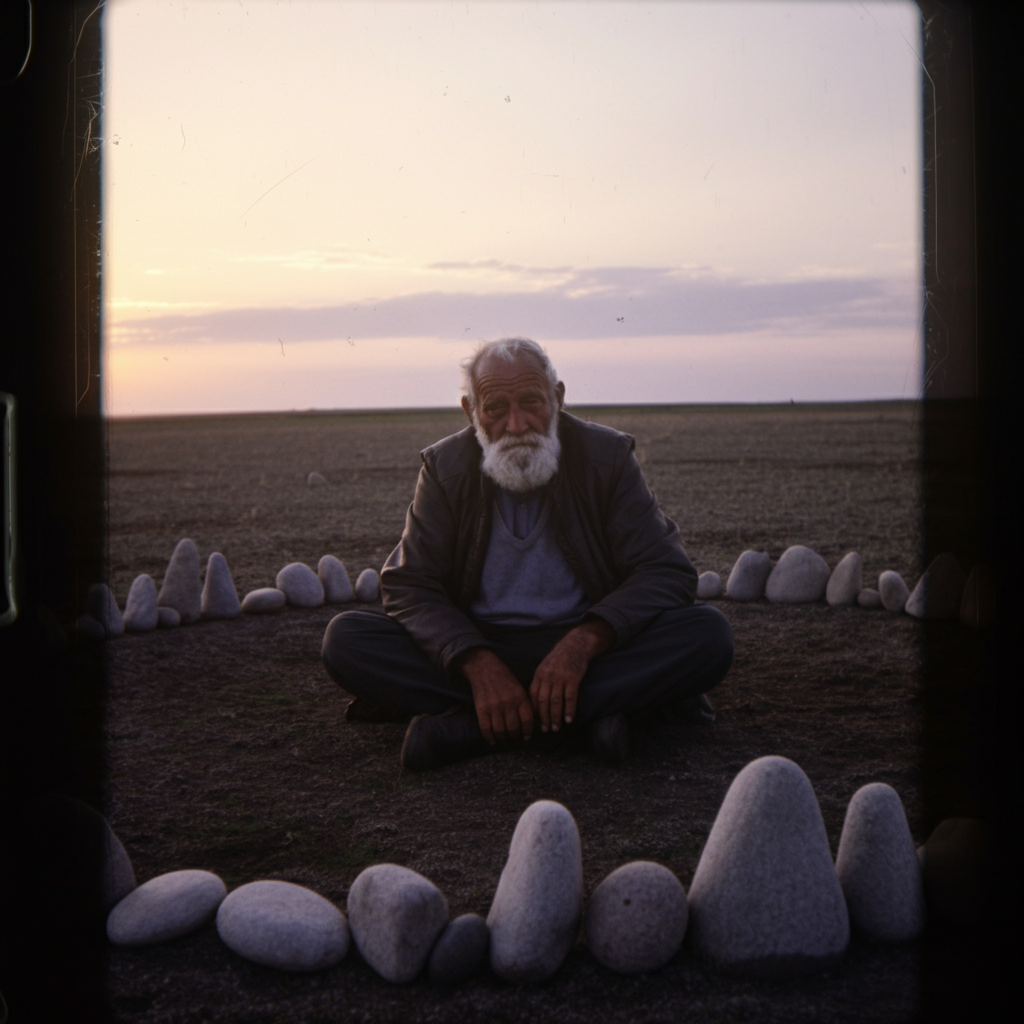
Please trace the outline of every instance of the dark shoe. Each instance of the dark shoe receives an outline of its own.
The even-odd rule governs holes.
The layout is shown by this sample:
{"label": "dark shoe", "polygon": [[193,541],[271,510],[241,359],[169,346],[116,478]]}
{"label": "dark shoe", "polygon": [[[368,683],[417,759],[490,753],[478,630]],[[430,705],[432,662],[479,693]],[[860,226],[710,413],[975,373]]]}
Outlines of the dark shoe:
{"label": "dark shoe", "polygon": [[475,710],[471,708],[456,707],[437,715],[421,714],[412,719],[406,732],[401,755],[401,766],[411,771],[424,771],[487,753],[492,749],[481,734]]}
{"label": "dark shoe", "polygon": [[397,712],[362,697],[355,697],[346,708],[345,717],[346,721],[376,723],[397,722],[404,723],[409,721],[411,717],[409,714]]}
{"label": "dark shoe", "polygon": [[716,717],[713,707],[705,694],[701,694],[681,701],[676,708],[676,713],[685,721],[692,723],[710,723],[715,721]]}
{"label": "dark shoe", "polygon": [[621,712],[599,720],[592,725],[590,735],[592,751],[600,759],[611,764],[622,764],[628,756],[629,738],[627,720]]}

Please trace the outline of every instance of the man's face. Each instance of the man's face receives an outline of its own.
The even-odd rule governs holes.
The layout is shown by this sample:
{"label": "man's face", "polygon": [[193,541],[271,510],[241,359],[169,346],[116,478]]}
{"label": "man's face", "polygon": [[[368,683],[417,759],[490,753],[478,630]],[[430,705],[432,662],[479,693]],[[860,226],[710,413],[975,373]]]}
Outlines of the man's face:
{"label": "man's face", "polygon": [[[492,443],[505,438],[522,437],[527,444],[537,435],[547,436],[552,419],[561,407],[565,387],[559,382],[552,393],[546,374],[540,369],[532,358],[525,356],[511,363],[498,358],[485,359],[478,369],[475,392],[476,402],[476,423]],[[472,421],[473,417],[468,402],[465,398],[462,404]]]}

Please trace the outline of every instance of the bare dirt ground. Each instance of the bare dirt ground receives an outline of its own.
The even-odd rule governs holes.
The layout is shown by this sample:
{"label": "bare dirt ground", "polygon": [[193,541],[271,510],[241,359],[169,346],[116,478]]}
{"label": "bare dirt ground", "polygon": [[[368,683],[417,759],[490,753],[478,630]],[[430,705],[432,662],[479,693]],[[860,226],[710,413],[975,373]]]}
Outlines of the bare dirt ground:
{"label": "bare dirt ground", "polygon": [[[735,666],[712,696],[719,718],[712,726],[665,722],[636,728],[627,765],[604,767],[572,743],[558,752],[510,751],[414,777],[398,767],[404,725],[346,723],[347,697],[327,676],[319,661],[320,638],[337,607],[193,625],[109,642],[107,817],[130,853],[139,881],[179,868],[213,869],[232,887],[265,877],[307,885],[344,907],[348,887],[364,866],[385,861],[403,864],[431,878],[444,891],[452,915],[487,911],[518,815],[537,798],[557,799],[573,812],[581,833],[586,894],[613,868],[631,859],[657,859],[689,884],[718,807],[734,775],[753,758],[774,753],[796,760],[814,785],[834,853],[849,797],[867,781],[889,782],[902,797],[916,841],[927,836],[919,774],[923,727],[919,622],[880,610],[718,602],[736,634]],[[202,555],[224,553],[239,593],[272,584],[280,566],[332,553],[344,560],[351,576],[382,563],[400,535],[423,447],[463,426],[462,413],[260,415],[121,421],[109,425],[109,578],[121,607],[132,579],[144,571],[160,581],[176,541],[190,536]],[[125,1022],[418,1021],[896,1021],[913,1019],[918,1005],[921,946],[876,947],[855,938],[842,965],[820,975],[775,982],[735,980],[710,971],[685,949],[664,968],[641,977],[620,977],[598,966],[580,942],[553,980],[535,988],[506,985],[486,973],[450,992],[422,980],[396,987],[378,978],[353,951],[334,970],[297,976],[250,964],[222,946],[212,925],[194,935],[153,948],[110,950],[107,981],[115,1019]],[[913,583],[920,571],[919,421],[912,402],[845,405],[574,410],[634,435],[645,473],[699,571],[726,573],[743,549],[767,550],[775,559],[791,544],[806,543],[833,565],[850,549],[861,552],[867,583],[891,567]],[[313,469],[325,475],[328,486],[305,485]]]}

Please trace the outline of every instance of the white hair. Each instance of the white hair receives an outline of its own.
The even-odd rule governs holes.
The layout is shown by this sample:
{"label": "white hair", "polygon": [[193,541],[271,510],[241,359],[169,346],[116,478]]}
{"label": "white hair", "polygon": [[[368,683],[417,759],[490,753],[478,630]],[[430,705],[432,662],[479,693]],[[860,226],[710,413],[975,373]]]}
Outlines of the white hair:
{"label": "white hair", "polygon": [[463,393],[467,400],[471,409],[475,408],[477,373],[480,364],[484,358],[492,355],[510,364],[525,355],[534,359],[546,377],[552,394],[558,381],[557,373],[543,348],[536,342],[530,339],[518,337],[511,337],[481,344],[468,359],[461,364],[463,373]]}

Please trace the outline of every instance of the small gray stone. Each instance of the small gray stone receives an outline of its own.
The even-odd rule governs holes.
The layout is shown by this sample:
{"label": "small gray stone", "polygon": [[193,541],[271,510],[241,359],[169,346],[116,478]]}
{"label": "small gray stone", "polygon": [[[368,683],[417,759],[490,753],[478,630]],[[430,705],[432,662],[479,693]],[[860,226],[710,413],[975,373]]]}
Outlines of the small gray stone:
{"label": "small gray stone", "polygon": [[820,601],[825,595],[830,573],[827,563],[815,552],[803,545],[795,545],[786,549],[772,570],[766,583],[765,592],[768,599],[775,603],[808,603]]}
{"label": "small gray stone", "polygon": [[190,539],[182,539],[177,545],[170,560],[158,598],[158,605],[176,609],[180,616],[180,621],[185,624],[198,620],[201,614],[202,581],[200,575],[200,564],[199,555],[195,545]]}
{"label": "small gray stone", "polygon": [[486,960],[490,937],[488,926],[480,915],[469,913],[454,919],[445,928],[438,939],[429,958],[428,969],[430,980],[437,985],[457,985],[476,973]]}
{"label": "small gray stone", "polygon": [[276,576],[276,587],[284,593],[289,604],[296,607],[308,608],[320,606],[324,601],[324,589],[317,575],[307,564],[295,562],[283,567]]}
{"label": "small gray stone", "polygon": [[353,600],[353,588],[344,565],[339,559],[332,555],[325,555],[319,560],[317,574],[323,586],[326,603],[344,603]]}
{"label": "small gray stone", "polygon": [[958,619],[965,583],[965,575],[956,558],[948,552],[942,552],[934,558],[908,598],[904,610],[911,616],[921,619]]}
{"label": "small gray stone", "polygon": [[709,571],[701,574],[698,579],[697,590],[697,598],[703,600],[709,600],[721,597],[723,588],[720,576],[717,573]]}
{"label": "small gray stone", "polygon": [[380,976],[393,983],[406,983],[415,978],[425,966],[434,944],[448,921],[448,908],[443,895],[433,883],[410,869],[393,864],[378,864],[365,869],[353,882],[348,895],[347,909],[353,938],[362,957]]}
{"label": "small gray stone", "polygon": [[531,804],[518,820],[511,842],[508,859],[501,875],[487,919],[491,933],[490,960],[493,972],[505,980],[520,983],[541,982],[554,975],[576,940],[582,915],[582,864],[579,834],[571,813],[559,803],[543,800]]}
{"label": "small gray stone", "polygon": [[377,572],[371,568],[367,568],[362,571],[357,579],[355,587],[355,596],[359,601],[368,602],[375,601],[379,594],[379,577]]}
{"label": "small gray stone", "polygon": [[209,556],[201,601],[201,613],[204,618],[232,618],[238,616],[241,610],[240,604],[226,560],[220,552],[214,552]]}
{"label": "small gray stone", "polygon": [[123,621],[126,630],[142,632],[155,629],[158,621],[158,613],[157,590],[154,582],[148,574],[140,574],[132,583],[127,597]]}
{"label": "small gray stone", "polygon": [[181,619],[179,612],[175,609],[170,607],[158,607],[157,611],[158,615],[157,624],[159,628],[174,628],[180,625]]}
{"label": "small gray stone", "polygon": [[882,783],[871,783],[858,789],[847,808],[836,861],[836,871],[846,899],[851,925],[869,940],[880,942],[903,942],[917,938],[924,928],[925,906],[921,870],[901,800],[892,787]]}
{"label": "small gray stone", "polygon": [[971,628],[978,629],[985,628],[992,623],[995,613],[995,580],[990,566],[981,562],[973,568],[968,576],[964,589],[960,610],[960,621]]}
{"label": "small gray stone", "polygon": [[221,903],[216,916],[217,930],[225,944],[240,956],[266,966],[295,971],[317,971],[336,965],[346,955],[349,945],[349,930],[344,916],[334,904],[308,888],[282,881],[264,880],[246,884],[231,892]]}
{"label": "small gray stone", "polygon": [[896,612],[902,612],[909,596],[909,589],[901,576],[896,571],[888,570],[879,574],[878,589],[883,606],[889,611]]}
{"label": "small gray stone", "polygon": [[241,611],[248,614],[270,613],[280,611],[284,606],[287,600],[284,592],[276,588],[259,588],[246,594],[241,604]]}
{"label": "small gray stone", "polygon": [[882,599],[880,594],[876,589],[866,588],[860,591],[857,597],[857,604],[861,607],[867,609],[877,609],[883,607]]}
{"label": "small gray stone", "polygon": [[636,861],[617,868],[602,881],[589,900],[583,926],[588,947],[602,965],[620,973],[640,973],[660,968],[677,952],[683,941],[687,923],[687,902],[685,890],[674,873],[664,866],[648,861]]}
{"label": "small gray stone", "polygon": [[831,606],[853,605],[857,602],[859,594],[863,588],[862,581],[863,576],[861,559],[858,553],[851,551],[836,566],[828,580],[825,595],[827,603]]}
{"label": "small gray stone", "polygon": [[222,880],[212,872],[200,870],[180,870],[158,876],[132,890],[113,908],[107,919],[107,936],[115,945],[134,946],[153,944],[171,940],[195,931],[212,919],[227,890]]}
{"label": "small gray stone", "polygon": [[699,861],[689,893],[689,938],[699,954],[722,969],[742,974],[783,975],[826,966],[844,953],[849,941],[849,920],[846,904],[833,863],[822,816],[809,780],[798,766],[784,757],[768,756],[753,760],[736,776],[721,805]]}
{"label": "small gray stone", "polygon": [[107,637],[114,637],[122,635],[124,630],[123,616],[117,605],[116,601],[106,584],[100,583],[94,583],[88,588],[86,603],[87,613],[102,626]]}
{"label": "small gray stone", "polygon": [[314,471],[308,474],[307,483],[310,486],[325,485],[327,482],[325,478],[319,473]]}
{"label": "small gray stone", "polygon": [[751,601],[758,600],[764,596],[765,585],[772,570],[771,557],[766,553],[747,550],[742,553],[733,567],[726,583],[726,595],[729,599],[737,601]]}

